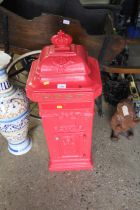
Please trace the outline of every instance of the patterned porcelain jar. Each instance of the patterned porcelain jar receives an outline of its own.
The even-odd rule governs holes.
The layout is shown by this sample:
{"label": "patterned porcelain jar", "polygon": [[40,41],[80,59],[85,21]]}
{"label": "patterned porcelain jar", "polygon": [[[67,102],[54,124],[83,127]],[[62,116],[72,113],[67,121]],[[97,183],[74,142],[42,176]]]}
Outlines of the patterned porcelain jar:
{"label": "patterned porcelain jar", "polygon": [[6,67],[10,61],[11,57],[7,54],[2,51],[0,51],[0,131],[3,136],[7,139],[8,143],[8,148],[9,152],[15,155],[21,155],[26,153],[31,149],[32,145],[31,139],[28,136],[29,113],[29,107],[28,100],[26,97],[25,93],[22,89],[13,87],[14,86],[10,84],[8,80],[8,76],[6,72]]}

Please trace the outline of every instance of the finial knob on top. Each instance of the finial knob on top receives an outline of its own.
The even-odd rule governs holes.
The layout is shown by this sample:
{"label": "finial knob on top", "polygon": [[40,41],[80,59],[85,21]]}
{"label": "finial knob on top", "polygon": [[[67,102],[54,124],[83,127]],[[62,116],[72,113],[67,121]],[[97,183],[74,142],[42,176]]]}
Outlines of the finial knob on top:
{"label": "finial knob on top", "polygon": [[56,48],[66,48],[70,46],[72,42],[72,37],[69,35],[65,33],[61,30],[57,33],[57,35],[52,36],[51,40],[52,44],[54,44]]}

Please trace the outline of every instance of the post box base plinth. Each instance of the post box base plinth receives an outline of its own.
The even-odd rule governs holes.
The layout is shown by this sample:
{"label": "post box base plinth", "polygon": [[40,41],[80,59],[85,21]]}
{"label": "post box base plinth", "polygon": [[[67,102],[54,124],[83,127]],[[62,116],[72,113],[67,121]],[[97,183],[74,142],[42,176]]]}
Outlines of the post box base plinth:
{"label": "post box base plinth", "polygon": [[67,162],[62,161],[52,162],[49,163],[49,171],[59,171],[74,170],[89,170],[93,169],[94,165],[93,167],[93,162],[90,160],[80,160],[72,162],[66,161]]}

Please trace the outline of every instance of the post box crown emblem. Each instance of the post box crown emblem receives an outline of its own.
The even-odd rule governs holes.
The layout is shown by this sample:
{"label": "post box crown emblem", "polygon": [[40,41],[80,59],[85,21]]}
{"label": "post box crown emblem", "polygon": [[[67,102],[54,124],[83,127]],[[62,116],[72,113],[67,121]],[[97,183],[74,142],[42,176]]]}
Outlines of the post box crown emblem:
{"label": "post box crown emblem", "polygon": [[54,35],[51,39],[52,44],[57,48],[66,48],[70,46],[72,42],[72,37],[69,35],[65,33],[61,30],[56,34],[58,35]]}

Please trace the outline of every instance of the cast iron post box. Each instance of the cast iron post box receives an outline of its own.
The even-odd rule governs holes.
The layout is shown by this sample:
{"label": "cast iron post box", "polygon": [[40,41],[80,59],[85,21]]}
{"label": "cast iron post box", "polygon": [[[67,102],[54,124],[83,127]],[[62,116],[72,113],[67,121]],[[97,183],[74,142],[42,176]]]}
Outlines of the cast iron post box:
{"label": "cast iron post box", "polygon": [[99,67],[97,60],[88,56],[83,47],[84,46],[72,44],[72,37],[62,31],[59,31],[58,34],[53,36],[51,40],[52,41],[52,45],[44,47],[38,59],[33,61],[26,86],[26,91],[28,98],[35,102],[38,102],[40,116],[41,116],[50,155],[49,170],[52,171],[88,169],[92,169],[93,165],[91,156],[92,134],[92,129],[94,114],[94,106],[95,98],[101,94],[102,87],[101,82]]}

